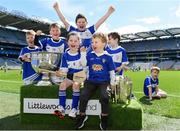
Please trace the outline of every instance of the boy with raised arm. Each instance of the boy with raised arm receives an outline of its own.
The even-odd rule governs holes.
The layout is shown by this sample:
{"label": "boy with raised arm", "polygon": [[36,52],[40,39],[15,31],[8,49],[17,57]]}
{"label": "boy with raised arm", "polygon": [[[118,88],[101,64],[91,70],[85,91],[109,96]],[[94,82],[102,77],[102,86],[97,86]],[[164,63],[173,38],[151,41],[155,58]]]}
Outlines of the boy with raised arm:
{"label": "boy with raised arm", "polygon": [[81,46],[84,46],[86,48],[90,47],[92,40],[92,36],[96,31],[107,19],[115,10],[111,5],[108,10],[105,14],[105,15],[100,18],[95,24],[89,27],[86,27],[88,22],[85,16],[81,14],[78,14],[76,17],[75,22],[77,27],[74,27],[71,25],[69,23],[66,19],[61,11],[57,2],[56,1],[53,6],[59,17],[62,22],[69,33],[70,32],[75,31],[79,33],[81,40]]}

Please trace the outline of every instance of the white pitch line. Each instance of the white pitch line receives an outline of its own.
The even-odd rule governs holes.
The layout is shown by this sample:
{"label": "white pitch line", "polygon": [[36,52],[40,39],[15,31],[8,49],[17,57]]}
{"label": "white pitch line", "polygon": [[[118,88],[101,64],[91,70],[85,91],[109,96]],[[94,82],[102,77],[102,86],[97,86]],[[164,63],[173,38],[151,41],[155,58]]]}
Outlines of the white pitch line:
{"label": "white pitch line", "polygon": [[0,80],[0,82],[13,83],[17,83],[21,84],[23,82],[18,81],[14,81],[6,80]]}
{"label": "white pitch line", "polygon": [[[177,97],[180,98],[180,95],[167,94],[167,96],[173,97]],[[145,94],[142,92],[134,91],[134,93],[141,94]]]}

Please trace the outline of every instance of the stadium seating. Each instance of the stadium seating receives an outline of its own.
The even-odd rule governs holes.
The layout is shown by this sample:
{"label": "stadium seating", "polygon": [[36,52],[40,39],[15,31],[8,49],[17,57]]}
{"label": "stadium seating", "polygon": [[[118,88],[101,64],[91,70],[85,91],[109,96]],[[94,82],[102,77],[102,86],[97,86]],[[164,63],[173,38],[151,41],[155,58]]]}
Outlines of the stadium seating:
{"label": "stadium seating", "polygon": [[145,70],[150,70],[150,69],[152,66],[157,64],[159,62],[155,61],[146,62],[142,61],[137,61],[139,62],[133,62],[128,65],[132,70],[139,68],[139,69],[144,71]]}
{"label": "stadium seating", "polygon": [[0,39],[1,37],[0,41],[1,40],[13,43],[15,44],[26,45],[25,34],[24,32],[16,30],[12,30],[1,27],[0,30]]}
{"label": "stadium seating", "polygon": [[165,39],[153,40],[139,41],[133,42],[135,41],[131,42],[127,42],[121,43],[121,46],[125,48],[127,51],[127,52],[148,51],[156,51],[167,50],[172,49],[170,50],[176,49],[180,49],[180,46],[178,46],[180,42],[180,38],[168,38],[170,39]]}
{"label": "stadium seating", "polygon": [[176,62],[173,66],[172,69],[176,70],[180,70],[180,61]]}
{"label": "stadium seating", "polygon": [[173,66],[174,62],[175,61],[167,60],[169,61],[164,61],[160,62],[157,66],[161,68],[159,69],[165,69],[165,70],[169,69]]}
{"label": "stadium seating", "polygon": [[2,57],[4,58],[0,58],[0,67],[3,66],[1,67],[6,66],[7,66],[7,69],[21,69],[21,62],[14,58]]}
{"label": "stadium seating", "polygon": [[0,58],[0,66],[3,66],[5,62],[3,58]]}

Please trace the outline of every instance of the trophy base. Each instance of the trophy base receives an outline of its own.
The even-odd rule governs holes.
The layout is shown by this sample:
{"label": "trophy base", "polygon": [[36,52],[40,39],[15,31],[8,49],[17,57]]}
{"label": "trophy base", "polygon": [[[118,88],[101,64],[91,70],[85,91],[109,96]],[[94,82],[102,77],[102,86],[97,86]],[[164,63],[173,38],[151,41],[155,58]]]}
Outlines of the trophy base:
{"label": "trophy base", "polygon": [[35,85],[38,86],[51,86],[53,84],[49,81],[40,81]]}

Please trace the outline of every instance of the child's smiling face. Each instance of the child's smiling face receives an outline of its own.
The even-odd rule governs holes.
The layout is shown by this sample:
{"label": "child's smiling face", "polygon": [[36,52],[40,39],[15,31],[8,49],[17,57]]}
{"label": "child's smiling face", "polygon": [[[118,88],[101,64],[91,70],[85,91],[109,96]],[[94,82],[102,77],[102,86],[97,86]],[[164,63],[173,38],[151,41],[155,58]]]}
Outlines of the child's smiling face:
{"label": "child's smiling face", "polygon": [[34,42],[35,36],[30,34],[26,35],[26,40],[28,44],[29,47],[33,47],[34,46]]}
{"label": "child's smiling face", "polygon": [[105,43],[103,43],[101,39],[97,37],[92,39],[93,43],[92,42],[92,47],[95,52],[98,52],[104,49],[105,45]]}
{"label": "child's smiling face", "polygon": [[59,37],[61,33],[60,29],[57,27],[52,27],[50,30],[50,34],[54,40],[59,40]]}
{"label": "child's smiling face", "polygon": [[70,49],[71,50],[75,51],[79,49],[80,45],[80,41],[78,36],[76,35],[71,35],[68,40],[68,44]]}
{"label": "child's smiling face", "polygon": [[76,23],[77,27],[80,31],[84,31],[86,29],[87,21],[83,18],[79,18]]}
{"label": "child's smiling face", "polygon": [[108,39],[108,43],[110,46],[114,46],[118,45],[118,39],[115,39],[111,37],[113,36],[109,36]]}
{"label": "child's smiling face", "polygon": [[154,68],[151,72],[151,77],[152,75],[153,79],[157,79],[159,74],[159,71],[155,69]]}

